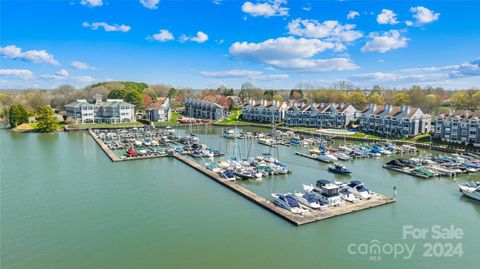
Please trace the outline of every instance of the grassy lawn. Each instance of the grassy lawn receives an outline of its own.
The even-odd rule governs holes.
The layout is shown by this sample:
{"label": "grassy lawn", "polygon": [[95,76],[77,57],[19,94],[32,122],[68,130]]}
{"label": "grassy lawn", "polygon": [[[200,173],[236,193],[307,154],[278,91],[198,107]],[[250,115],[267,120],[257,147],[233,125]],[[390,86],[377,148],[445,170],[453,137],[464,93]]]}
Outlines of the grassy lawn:
{"label": "grassy lawn", "polygon": [[105,123],[97,123],[77,124],[72,124],[66,125],[66,126],[74,128],[77,127],[96,128],[100,128],[117,127],[135,127],[142,126],[142,123],[136,122],[131,122],[127,123],[113,123],[109,124]]}
{"label": "grassy lawn", "polygon": [[172,112],[171,115],[170,120],[165,122],[154,122],[154,126],[166,126],[179,125],[181,124],[176,121],[181,117],[181,114],[176,112]]}
{"label": "grassy lawn", "polygon": [[249,124],[249,122],[247,122],[239,120],[239,116],[241,115],[241,110],[237,109],[232,109],[229,117],[222,120],[219,120],[214,123],[220,124],[239,125],[245,124]]}
{"label": "grassy lawn", "polygon": [[307,127],[299,126],[295,126],[293,127],[289,127],[295,130],[304,131],[309,131],[314,132],[319,129],[315,127]]}

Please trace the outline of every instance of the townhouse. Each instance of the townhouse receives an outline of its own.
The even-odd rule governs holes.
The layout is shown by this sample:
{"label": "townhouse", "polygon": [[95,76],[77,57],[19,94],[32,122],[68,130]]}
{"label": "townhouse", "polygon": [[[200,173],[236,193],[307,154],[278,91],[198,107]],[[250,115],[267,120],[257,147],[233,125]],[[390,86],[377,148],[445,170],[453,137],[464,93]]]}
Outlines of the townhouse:
{"label": "townhouse", "polygon": [[363,132],[377,134],[386,137],[410,137],[425,133],[429,133],[431,129],[431,116],[422,112],[420,108],[413,107],[405,105],[399,106],[392,106],[390,103],[383,106],[371,104],[362,110],[359,119],[359,129]]}
{"label": "townhouse", "polygon": [[218,120],[222,119],[228,115],[228,109],[216,103],[204,100],[188,98],[184,100],[185,111],[184,114],[188,117],[204,119]]}
{"label": "townhouse", "polygon": [[108,99],[105,101],[102,100],[102,95],[96,94],[93,98],[95,103],[90,103],[84,99],[80,99],[75,102],[65,105],[66,116],[75,119],[75,122],[79,124],[84,123],[119,123],[132,122],[136,121],[134,110],[135,106],[132,104],[125,102],[121,99]]}
{"label": "townhouse", "polygon": [[286,120],[285,122],[287,126],[302,126],[322,128],[347,128],[352,122],[356,120],[357,114],[357,110],[351,105],[346,104],[324,103],[314,103],[310,104],[302,103],[295,103],[286,111]]}
{"label": "townhouse", "polygon": [[249,121],[260,122],[277,122],[284,121],[286,116],[286,112],[290,106],[287,102],[273,101],[262,100],[258,101],[253,100],[249,100],[247,104],[243,106],[242,112],[242,116],[243,120]]}
{"label": "townhouse", "polygon": [[472,145],[476,147],[480,147],[480,110],[474,111],[464,111],[446,110],[438,113],[435,119],[434,137],[446,142],[468,145]]}
{"label": "townhouse", "polygon": [[156,101],[145,108],[144,114],[147,119],[153,122],[158,122],[167,121],[170,119],[171,113],[170,103],[170,99],[165,97],[158,97]]}

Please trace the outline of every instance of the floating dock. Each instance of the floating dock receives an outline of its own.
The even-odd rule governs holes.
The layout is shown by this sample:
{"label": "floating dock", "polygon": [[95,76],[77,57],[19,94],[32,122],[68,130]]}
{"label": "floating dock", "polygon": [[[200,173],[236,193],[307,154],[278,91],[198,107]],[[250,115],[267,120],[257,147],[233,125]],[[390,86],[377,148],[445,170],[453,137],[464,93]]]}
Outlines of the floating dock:
{"label": "floating dock", "polygon": [[110,149],[106,144],[102,142],[100,138],[90,129],[89,128],[89,133],[92,137],[94,140],[100,147],[111,160],[112,162],[116,162],[134,160],[149,159],[153,158],[166,157],[169,155],[167,154],[159,154],[143,156],[138,156],[125,158],[121,158],[117,156],[115,152]]}
{"label": "floating dock", "polygon": [[354,203],[348,203],[337,207],[333,207],[322,210],[309,210],[309,212],[303,215],[294,214],[282,208],[277,206],[269,200],[256,194],[233,181],[226,180],[217,174],[209,170],[185,156],[174,153],[174,157],[179,160],[219,183],[243,196],[251,201],[288,221],[293,224],[298,226],[354,212],[391,203],[395,201],[393,198],[378,194],[373,194],[372,198],[368,200],[361,200]]}
{"label": "floating dock", "polygon": [[334,160],[321,159],[314,157],[310,155],[299,152],[295,152],[296,155],[300,156],[314,160],[326,163],[332,163],[333,161]]}

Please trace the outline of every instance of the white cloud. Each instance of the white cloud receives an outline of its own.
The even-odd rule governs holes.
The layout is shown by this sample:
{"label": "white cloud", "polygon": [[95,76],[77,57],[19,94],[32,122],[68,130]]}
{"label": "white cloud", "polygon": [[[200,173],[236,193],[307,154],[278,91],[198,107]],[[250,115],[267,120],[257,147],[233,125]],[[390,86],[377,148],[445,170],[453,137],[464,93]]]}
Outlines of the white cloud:
{"label": "white cloud", "polygon": [[14,45],[8,45],[10,46],[0,47],[0,54],[8,58],[14,59],[18,59],[30,62],[37,63],[46,63],[54,65],[59,65],[59,62],[55,59],[53,55],[49,54],[46,50],[30,50],[23,52],[21,48],[17,47]]}
{"label": "white cloud", "polygon": [[236,42],[230,47],[229,51],[230,55],[270,65],[276,68],[282,69],[303,70],[319,71],[320,72],[327,71],[350,70],[358,68],[350,59],[344,58],[322,59],[312,59],[313,56],[328,49],[335,49],[335,43],[322,41],[318,39],[311,39],[288,37],[282,37],[275,39],[271,39],[258,43]]}
{"label": "white cloud", "polygon": [[20,78],[24,80],[28,80],[33,78],[34,76],[33,72],[29,70],[25,69],[0,69],[0,75],[5,76],[11,76]]}
{"label": "white cloud", "polygon": [[174,37],[172,33],[166,29],[161,29],[158,33],[151,36],[147,37],[147,39],[160,41],[161,42],[166,42],[172,40],[174,40]]}
{"label": "white cloud", "polygon": [[407,84],[427,82],[441,84],[445,84],[450,80],[471,78],[471,79],[480,77],[480,57],[471,61],[460,64],[443,66],[424,67],[418,68],[400,69],[402,70],[391,72],[375,72],[355,75],[351,77],[352,80],[361,82],[380,83],[396,83],[397,85],[400,83]]}
{"label": "white cloud", "polygon": [[58,71],[54,74],[61,77],[69,77],[70,75],[68,71],[64,69],[62,69]]}
{"label": "white cloud", "polygon": [[360,12],[354,11],[349,11],[349,13],[347,15],[347,19],[353,19],[361,14],[358,13]]}
{"label": "white cloud", "polygon": [[201,75],[205,77],[218,78],[224,78],[245,77],[249,77],[258,76],[263,74],[263,72],[259,71],[251,70],[231,69],[233,70],[217,71],[212,71],[214,72],[208,71],[204,71],[200,72]]}
{"label": "white cloud", "polygon": [[101,0],[82,0],[80,1],[81,5],[92,7],[96,7],[101,6],[103,5],[103,1]]}
{"label": "white cloud", "polygon": [[418,7],[414,7],[410,8],[410,12],[413,14],[413,18],[415,18],[415,22],[409,21],[406,22],[407,26],[414,26],[412,25],[422,26],[426,24],[431,23],[439,19],[440,13],[436,13],[429,9],[421,6],[416,6]]}
{"label": "white cloud", "polygon": [[308,12],[312,10],[312,8],[310,4],[311,3],[307,3],[306,5],[302,7],[302,11],[303,10]]}
{"label": "white cloud", "polygon": [[303,19],[299,18],[291,21],[287,26],[290,34],[310,38],[325,38],[329,41],[346,42],[352,42],[364,35],[359,31],[353,29],[357,26],[353,24],[347,24],[343,25],[336,21],[328,21],[320,22],[316,20]]}
{"label": "white cloud", "polygon": [[362,52],[378,52],[383,53],[392,50],[406,47],[408,42],[407,38],[401,36],[400,32],[397,30],[391,30],[386,32],[380,33],[375,32],[370,34],[369,37],[370,39],[361,49]]}
{"label": "white cloud", "polygon": [[403,74],[393,73],[373,72],[375,73],[370,73],[355,75],[351,77],[352,80],[357,81],[380,82],[392,82],[409,83],[413,83],[431,81],[446,79],[448,79],[448,75],[444,74]]}
{"label": "white cloud", "polygon": [[157,6],[160,1],[161,0],[140,0],[140,2],[145,8],[152,9],[157,9]]}
{"label": "white cloud", "polygon": [[106,23],[107,22],[94,22],[90,23],[86,22],[83,22],[82,25],[84,27],[91,28],[89,29],[96,30],[102,28],[107,32],[128,32],[131,28],[130,26],[122,24],[121,25],[115,24],[111,25]]}
{"label": "white cloud", "polygon": [[231,45],[229,51],[231,55],[261,62],[267,62],[278,59],[309,58],[320,52],[334,48],[334,44],[330,42],[326,42],[316,39],[311,39],[288,37],[281,37],[276,39],[269,39],[259,43],[237,42]]}
{"label": "white cloud", "polygon": [[216,5],[220,5],[222,2],[222,0],[212,0],[212,4],[213,3]]}
{"label": "white cloud", "polygon": [[273,60],[269,63],[277,68],[282,69],[307,70],[319,72],[340,71],[345,71],[358,69],[358,66],[354,63],[348,58],[332,58],[328,59],[297,59],[277,60]]}
{"label": "white cloud", "polygon": [[79,70],[91,69],[95,69],[94,68],[89,66],[88,64],[80,61],[72,61],[71,64],[72,67]]}
{"label": "white cloud", "polygon": [[377,15],[377,22],[380,24],[389,24],[393,25],[394,24],[398,24],[398,21],[396,17],[398,15],[391,10],[386,9],[382,9],[382,11],[381,13]]}
{"label": "white cloud", "polygon": [[198,31],[196,36],[193,37],[189,37],[185,35],[183,35],[180,37],[180,41],[182,42],[191,41],[199,43],[203,43],[207,41],[208,39],[208,35],[201,31]]}
{"label": "white cloud", "polygon": [[289,8],[282,6],[288,2],[285,0],[270,0],[255,4],[251,2],[246,2],[241,6],[241,10],[246,13],[250,14],[250,15],[255,17],[260,16],[266,17],[279,16],[287,16]]}
{"label": "white cloud", "polygon": [[413,73],[426,72],[443,72],[447,73],[450,78],[472,77],[480,76],[480,57],[469,62],[465,62],[461,64],[434,67],[418,68],[403,69],[399,72]]}

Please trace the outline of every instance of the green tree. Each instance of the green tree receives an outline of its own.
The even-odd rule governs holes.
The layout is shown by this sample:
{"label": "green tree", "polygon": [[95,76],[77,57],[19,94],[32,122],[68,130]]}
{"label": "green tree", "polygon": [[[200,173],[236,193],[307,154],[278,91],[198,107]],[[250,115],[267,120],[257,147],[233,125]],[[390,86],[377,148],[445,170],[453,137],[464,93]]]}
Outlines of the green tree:
{"label": "green tree", "polygon": [[450,103],[453,108],[456,109],[460,110],[461,109],[467,109],[469,100],[469,95],[465,92],[456,92],[452,94],[450,98]]}
{"label": "green tree", "polygon": [[440,105],[439,99],[438,99],[436,95],[432,93],[433,94],[430,94],[426,95],[425,99],[425,103],[424,107],[425,107],[427,111],[424,112],[430,113],[434,115],[436,115],[437,112]]}
{"label": "green tree", "polygon": [[143,100],[139,93],[137,91],[124,89],[114,89],[109,93],[108,97],[112,99],[122,99],[126,102],[130,103],[136,106],[137,108],[142,106],[143,104]]}
{"label": "green tree", "polygon": [[382,96],[376,93],[372,93],[374,94],[370,94],[367,99],[368,99],[369,104],[370,103],[376,104],[378,105],[383,103],[383,99]]}
{"label": "green tree", "polygon": [[272,99],[274,95],[274,91],[272,90],[265,90],[264,93],[264,97],[268,100],[272,100]]}
{"label": "green tree", "polygon": [[351,105],[358,109],[360,109],[364,107],[367,103],[367,98],[363,92],[353,92],[348,96],[348,100]]}
{"label": "green tree", "polygon": [[272,100],[277,101],[281,101],[279,102],[283,101],[283,97],[281,95],[277,94],[275,96],[274,94]]}
{"label": "green tree", "polygon": [[8,121],[10,125],[11,128],[14,128],[21,124],[28,123],[29,121],[28,113],[22,105],[18,104],[13,104],[10,108],[8,112]]}
{"label": "green tree", "polygon": [[[289,99],[296,99],[294,100],[302,99],[304,96],[303,90],[299,88],[297,89],[292,89],[290,92]],[[298,85],[297,85],[297,87],[302,87]]]}
{"label": "green tree", "polygon": [[55,131],[58,127],[59,123],[57,117],[55,117],[52,109],[49,105],[45,105],[37,109],[37,123],[38,129],[42,132],[50,132]]}
{"label": "green tree", "polygon": [[411,98],[407,93],[401,92],[400,93],[396,93],[393,97],[392,101],[393,105],[407,105],[411,103]]}
{"label": "green tree", "polygon": [[470,99],[471,99],[471,109],[474,110],[480,109],[480,90],[477,90],[472,96]]}
{"label": "green tree", "polygon": [[174,99],[178,94],[177,90],[174,88],[170,88],[167,94],[167,97],[171,99]]}

